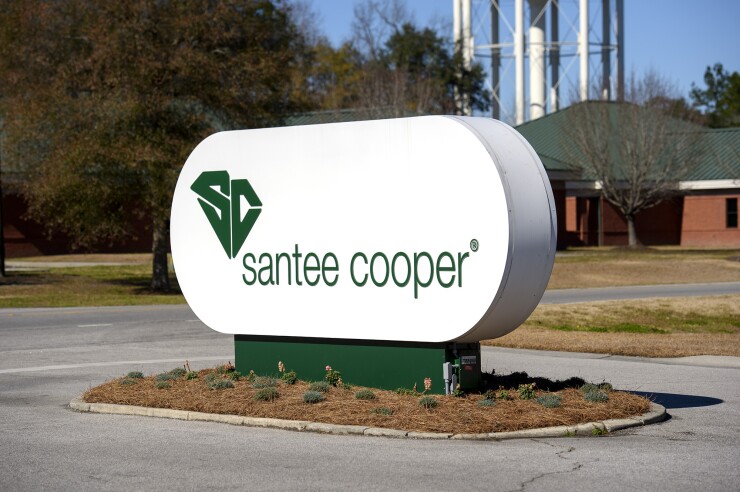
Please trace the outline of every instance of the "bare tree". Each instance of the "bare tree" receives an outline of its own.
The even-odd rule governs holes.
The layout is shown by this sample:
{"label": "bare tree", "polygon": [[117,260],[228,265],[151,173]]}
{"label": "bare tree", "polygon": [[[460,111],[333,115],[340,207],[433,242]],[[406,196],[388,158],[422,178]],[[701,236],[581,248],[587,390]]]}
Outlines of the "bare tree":
{"label": "bare tree", "polygon": [[370,60],[379,60],[385,43],[391,34],[400,31],[403,24],[413,22],[412,16],[408,12],[404,2],[400,0],[366,0],[365,2],[356,4],[354,8],[354,19],[352,24],[353,42]]}
{"label": "bare tree", "polygon": [[680,182],[696,162],[699,154],[698,141],[702,127],[666,115],[659,104],[673,95],[671,85],[654,72],[650,72],[640,80],[633,75],[626,89],[626,103],[592,101],[576,104],[567,110],[566,133],[568,140],[564,143],[572,163],[580,169],[584,178],[595,181],[600,188],[603,198],[616,207],[626,220],[628,228],[628,243],[632,248],[638,244],[634,218],[641,212],[678,193]]}

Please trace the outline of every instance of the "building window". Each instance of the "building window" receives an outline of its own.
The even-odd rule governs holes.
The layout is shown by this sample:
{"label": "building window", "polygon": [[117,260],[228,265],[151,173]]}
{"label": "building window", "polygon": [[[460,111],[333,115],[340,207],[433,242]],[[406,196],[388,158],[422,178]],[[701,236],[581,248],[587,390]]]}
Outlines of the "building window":
{"label": "building window", "polygon": [[738,228],[738,198],[726,198],[726,228]]}

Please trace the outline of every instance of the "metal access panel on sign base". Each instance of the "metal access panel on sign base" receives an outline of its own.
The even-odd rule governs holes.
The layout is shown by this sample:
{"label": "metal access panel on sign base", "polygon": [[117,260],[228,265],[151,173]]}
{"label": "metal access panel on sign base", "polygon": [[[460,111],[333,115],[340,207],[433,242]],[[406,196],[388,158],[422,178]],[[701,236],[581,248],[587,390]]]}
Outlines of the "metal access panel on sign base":
{"label": "metal access panel on sign base", "polygon": [[295,371],[300,380],[315,381],[324,379],[327,365],[340,372],[344,382],[354,385],[388,389],[405,388],[412,389],[415,384],[418,391],[423,391],[425,378],[431,378],[432,384],[431,393],[444,394],[444,382],[442,378],[442,367],[445,362],[453,363],[463,357],[477,356],[478,364],[473,371],[467,370],[461,381],[461,390],[477,389],[480,378],[480,343],[455,344],[360,340],[235,335],[235,361],[237,370],[244,375],[251,370],[260,375],[278,375],[278,363],[282,361],[287,371]]}

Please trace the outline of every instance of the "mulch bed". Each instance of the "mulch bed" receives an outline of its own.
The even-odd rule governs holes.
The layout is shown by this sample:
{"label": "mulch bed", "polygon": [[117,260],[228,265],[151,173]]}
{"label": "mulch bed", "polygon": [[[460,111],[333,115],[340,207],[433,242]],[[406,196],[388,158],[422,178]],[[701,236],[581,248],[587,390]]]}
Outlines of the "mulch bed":
{"label": "mulch bed", "polygon": [[[234,388],[213,390],[207,387],[204,380],[213,369],[199,371],[198,379],[187,380],[183,378],[170,381],[170,388],[157,389],[154,376],[134,380],[129,384],[122,384],[123,378],[112,380],[89,390],[82,397],[87,402],[122,404],[213,413],[389,428],[420,432],[481,433],[509,431],[563,425],[570,425],[640,415],[649,411],[650,402],[645,398],[619,391],[610,391],[608,401],[603,403],[588,403],[579,389],[564,389],[557,392],[561,397],[561,406],[557,408],[545,408],[534,400],[520,400],[515,389],[508,391],[513,400],[498,400],[493,407],[480,407],[477,402],[484,397],[479,394],[469,394],[461,397],[432,395],[440,404],[434,409],[425,409],[419,405],[419,395],[404,395],[391,391],[373,389],[375,400],[357,400],[354,395],[362,387],[342,388],[332,387],[322,402],[311,404],[304,403],[303,396],[310,383],[299,381],[292,385],[281,382],[278,386],[279,397],[271,401],[258,401],[253,398],[257,391],[249,380],[242,378],[234,383]],[[393,415],[381,415],[370,412],[380,407],[391,409]],[[545,392],[537,391],[538,396]]]}

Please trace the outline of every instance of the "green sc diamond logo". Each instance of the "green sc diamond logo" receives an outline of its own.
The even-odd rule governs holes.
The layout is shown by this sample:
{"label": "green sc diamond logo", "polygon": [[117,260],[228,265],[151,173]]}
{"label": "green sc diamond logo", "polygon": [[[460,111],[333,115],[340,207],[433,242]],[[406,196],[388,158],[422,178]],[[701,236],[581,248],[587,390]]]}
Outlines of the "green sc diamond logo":
{"label": "green sc diamond logo", "polygon": [[[231,180],[227,171],[205,171],[195,180],[190,189],[199,195],[198,201],[225,251],[229,258],[235,258],[261,212],[262,203],[247,179],[239,179]],[[249,209],[242,219],[242,198],[246,199]]]}

